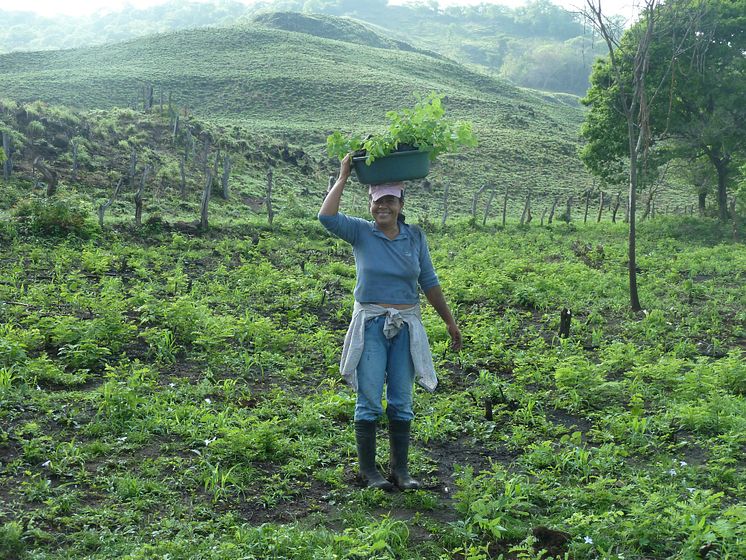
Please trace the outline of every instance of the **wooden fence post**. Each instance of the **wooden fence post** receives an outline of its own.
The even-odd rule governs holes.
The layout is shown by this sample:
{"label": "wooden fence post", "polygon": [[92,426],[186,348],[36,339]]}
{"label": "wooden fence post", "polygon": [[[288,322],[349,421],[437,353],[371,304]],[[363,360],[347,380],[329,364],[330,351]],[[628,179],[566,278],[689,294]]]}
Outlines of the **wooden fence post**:
{"label": "wooden fence post", "polygon": [[135,221],[136,227],[140,227],[142,218],[143,198],[143,194],[147,176],[150,170],[150,165],[146,165],[143,171],[143,173],[139,188],[135,195]]}
{"label": "wooden fence post", "polygon": [[106,210],[112,205],[119,193],[124,180],[121,176],[112,195],[107,202],[101,204],[98,209],[98,218],[100,227],[103,228],[104,224],[104,215]]}
{"label": "wooden fence post", "polygon": [[529,187],[527,194],[526,200],[524,206],[524,208],[520,220],[520,225],[524,225],[526,223],[526,219],[530,220],[530,210],[531,194],[531,190]]}
{"label": "wooden fence post", "polygon": [[599,205],[597,219],[597,223],[600,223],[604,206],[604,199],[605,195],[603,191],[601,189],[600,194]]}
{"label": "wooden fence post", "polygon": [[209,202],[211,197],[212,185],[213,179],[211,170],[208,167],[205,171],[205,184],[201,201],[200,224],[200,229],[205,231],[209,228],[208,215]]}
{"label": "wooden fence post", "polygon": [[490,196],[487,203],[484,214],[483,221],[483,226],[486,225],[486,221],[491,207],[491,205],[496,194],[496,188],[497,187],[493,186],[490,192]]}

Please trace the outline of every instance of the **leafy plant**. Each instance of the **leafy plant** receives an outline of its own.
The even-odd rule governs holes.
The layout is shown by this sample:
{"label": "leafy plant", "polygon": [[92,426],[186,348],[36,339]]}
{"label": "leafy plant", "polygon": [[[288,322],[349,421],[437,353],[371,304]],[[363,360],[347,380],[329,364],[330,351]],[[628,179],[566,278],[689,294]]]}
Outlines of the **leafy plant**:
{"label": "leafy plant", "polygon": [[340,160],[348,153],[364,150],[366,155],[366,164],[370,165],[376,159],[406,147],[428,152],[431,160],[435,160],[441,153],[455,152],[462,147],[475,147],[478,141],[472,131],[472,126],[470,122],[445,119],[445,110],[442,104],[443,95],[431,92],[426,98],[419,97],[413,108],[406,108],[400,111],[389,111],[386,115],[391,123],[383,134],[370,135],[365,141],[355,135],[346,137],[339,131],[335,132],[327,138],[327,150],[330,156],[337,156]]}

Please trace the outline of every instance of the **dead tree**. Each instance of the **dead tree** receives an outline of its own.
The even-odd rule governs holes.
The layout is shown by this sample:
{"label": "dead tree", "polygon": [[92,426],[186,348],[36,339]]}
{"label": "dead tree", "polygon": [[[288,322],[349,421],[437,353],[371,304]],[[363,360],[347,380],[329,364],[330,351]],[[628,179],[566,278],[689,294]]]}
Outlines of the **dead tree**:
{"label": "dead tree", "polygon": [[527,223],[526,220],[528,217],[530,221],[530,210],[531,194],[531,190],[529,187],[527,194],[526,200],[524,206],[524,208],[520,220],[520,225],[524,225],[524,223]]}
{"label": "dead tree", "polygon": [[267,194],[266,199],[268,222],[271,227],[274,218],[274,214],[272,204],[272,196],[273,176],[273,172],[271,166],[267,173]]}
{"label": "dead tree", "polygon": [[3,175],[4,181],[8,181],[11,175],[12,171],[12,160],[13,154],[11,144],[11,140],[9,135],[6,131],[2,131],[2,147],[6,157],[5,161],[3,163]]}
{"label": "dead tree", "polygon": [[232,163],[229,155],[227,153],[223,160],[222,188],[222,198],[227,201],[229,197],[229,179],[231,171]]}
{"label": "dead tree", "polygon": [[186,198],[186,190],[185,167],[185,156],[182,156],[179,163],[180,177],[180,196],[182,199]]}
{"label": "dead tree", "polygon": [[599,199],[599,205],[597,219],[597,223],[600,223],[604,206],[605,200],[605,194],[601,189]]}
{"label": "dead tree", "polygon": [[616,217],[621,201],[621,192],[619,192],[618,194],[617,192],[616,200],[613,207],[612,214],[612,223],[616,223]]}
{"label": "dead tree", "polygon": [[476,223],[476,215],[478,200],[481,194],[489,185],[485,184],[474,193],[472,200],[472,207],[471,209],[472,223]]}
{"label": "dead tree", "polygon": [[99,224],[103,229],[104,223],[104,216],[105,212],[113,203],[117,197],[120,191],[121,187],[123,183],[123,177],[121,177],[118,182],[114,190],[112,196],[108,200],[100,205],[98,209],[98,216]]}
{"label": "dead tree", "polygon": [[46,196],[51,197],[55,194],[58,182],[58,180],[56,172],[48,168],[38,155],[33,161],[33,168],[39,170],[42,175],[46,188]]}
{"label": "dead tree", "polygon": [[79,166],[78,155],[78,142],[74,140],[71,141],[72,153],[73,160],[72,161],[72,165],[71,182],[77,182],[77,174]]}
{"label": "dead tree", "polygon": [[213,183],[212,171],[208,168],[205,172],[205,184],[201,200],[200,221],[200,229],[205,231],[209,228],[208,217],[208,210],[212,189],[212,181]]}
{"label": "dead tree", "polygon": [[490,192],[490,195],[487,202],[485,209],[482,225],[486,225],[486,221],[488,217],[491,207],[491,205],[493,201],[496,194],[496,187],[493,186]]}
{"label": "dead tree", "polygon": [[441,223],[441,227],[445,226],[448,215],[449,193],[449,184],[448,181],[445,185],[444,190],[443,209],[444,207]]}
{"label": "dead tree", "polygon": [[138,190],[135,195],[134,199],[135,203],[135,223],[136,227],[140,227],[142,222],[143,194],[147,176],[150,171],[150,165],[146,165],[143,171],[142,178]]}

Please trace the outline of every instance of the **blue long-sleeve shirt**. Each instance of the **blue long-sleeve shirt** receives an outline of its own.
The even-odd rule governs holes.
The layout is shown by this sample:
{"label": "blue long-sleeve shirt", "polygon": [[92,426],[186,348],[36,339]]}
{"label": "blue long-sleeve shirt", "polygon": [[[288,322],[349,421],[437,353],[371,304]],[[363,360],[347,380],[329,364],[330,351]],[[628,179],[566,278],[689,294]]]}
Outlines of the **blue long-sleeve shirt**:
{"label": "blue long-sleeve shirt", "polygon": [[319,220],[328,231],[352,245],[355,259],[357,280],[354,292],[355,300],[361,303],[415,304],[419,301],[417,287],[418,282],[424,293],[440,284],[433,267],[424,233],[420,228],[416,228],[399,222],[399,235],[392,240],[377,228],[374,222],[338,213],[334,215],[319,215]]}

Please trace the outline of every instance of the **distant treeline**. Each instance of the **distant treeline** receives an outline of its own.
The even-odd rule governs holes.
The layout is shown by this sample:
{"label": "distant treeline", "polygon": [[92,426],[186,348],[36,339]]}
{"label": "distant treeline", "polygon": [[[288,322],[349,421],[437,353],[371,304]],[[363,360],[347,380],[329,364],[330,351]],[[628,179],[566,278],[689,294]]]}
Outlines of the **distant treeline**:
{"label": "distant treeline", "polygon": [[0,11],[0,52],[73,48],[126,40],[145,35],[195,27],[230,25],[250,21],[259,14],[274,11],[293,11],[353,17],[385,30],[396,38],[420,47],[441,53],[462,62],[483,66],[521,86],[583,95],[587,89],[591,66],[596,56],[604,53],[603,47],[584,25],[581,17],[545,0],[537,0],[518,8],[489,4],[440,9],[435,1],[403,6],[387,6],[387,0],[270,0],[249,6],[233,0],[216,0],[211,4],[173,1],[146,9],[131,9],[76,18],[63,16],[48,18],[28,12]]}

